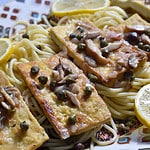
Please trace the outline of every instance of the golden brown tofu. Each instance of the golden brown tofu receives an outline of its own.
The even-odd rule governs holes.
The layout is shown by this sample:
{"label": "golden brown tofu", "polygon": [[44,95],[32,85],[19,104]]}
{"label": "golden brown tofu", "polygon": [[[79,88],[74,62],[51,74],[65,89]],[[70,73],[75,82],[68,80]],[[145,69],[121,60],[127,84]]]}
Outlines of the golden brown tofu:
{"label": "golden brown tofu", "polygon": [[84,75],[82,71],[69,60],[66,58],[61,57],[57,55],[54,55],[47,59],[42,62],[37,61],[33,61],[26,63],[21,63],[17,65],[18,70],[24,79],[27,85],[38,102],[55,130],[62,139],[65,139],[72,135],[76,135],[87,131],[93,128],[97,127],[106,122],[110,119],[111,115],[106,105],[86,76]]}
{"label": "golden brown tofu", "polygon": [[124,34],[121,29],[117,32],[112,28],[109,30],[105,30],[108,32],[103,32],[97,28],[91,23],[84,21],[80,21],[78,22],[64,26],[58,26],[51,28],[50,33],[51,37],[62,50],[67,50],[68,56],[72,58],[75,64],[83,70],[86,75],[93,74],[97,77],[99,82],[107,86],[112,87],[118,87],[125,86],[124,81],[129,82],[127,81],[131,79],[126,79],[127,74],[133,74],[134,70],[135,70],[141,65],[147,61],[147,55],[136,47],[128,43],[123,40]]}
{"label": "golden brown tofu", "polygon": [[41,146],[44,142],[48,140],[48,137],[44,130],[33,116],[29,110],[22,97],[18,89],[12,86],[7,79],[5,74],[1,71],[0,72],[0,79],[1,77],[0,84],[0,150],[34,150]]}

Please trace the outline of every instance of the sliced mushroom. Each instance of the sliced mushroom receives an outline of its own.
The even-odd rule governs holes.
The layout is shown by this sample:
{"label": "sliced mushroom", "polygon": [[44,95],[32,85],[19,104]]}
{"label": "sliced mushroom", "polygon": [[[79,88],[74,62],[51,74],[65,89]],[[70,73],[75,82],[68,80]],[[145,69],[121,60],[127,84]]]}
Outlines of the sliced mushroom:
{"label": "sliced mushroom", "polygon": [[89,30],[89,29],[93,30],[91,29],[95,29],[95,27],[86,22],[80,21],[77,23],[77,25],[87,29]]}
{"label": "sliced mushroom", "polygon": [[150,46],[150,39],[148,35],[144,34],[142,34],[141,37],[142,42],[146,44],[149,44]]}
{"label": "sliced mushroom", "polygon": [[57,86],[55,89],[55,93],[59,91],[65,90],[66,89],[66,85],[60,85],[62,86]]}
{"label": "sliced mushroom", "polygon": [[104,33],[106,40],[106,41],[110,42],[117,41],[121,40],[123,37],[123,33],[118,33],[112,30],[107,31],[109,32]]}
{"label": "sliced mushroom", "polygon": [[107,44],[109,45],[103,48],[101,48],[102,52],[106,50],[109,52],[116,50],[121,47],[122,43],[122,41],[117,41],[115,42]]}
{"label": "sliced mushroom", "polygon": [[92,58],[88,56],[85,56],[84,59],[86,63],[87,61],[88,65],[90,65],[92,67],[97,67],[97,65],[96,61]]}
{"label": "sliced mushroom", "polygon": [[58,82],[58,84],[66,84],[69,79],[71,80],[75,80],[79,77],[78,76],[77,74],[70,74],[66,76],[64,78]]}
{"label": "sliced mushroom", "polygon": [[87,54],[95,59],[97,63],[102,64],[100,65],[105,65],[109,62],[106,58],[102,56],[102,54],[100,50],[96,45],[91,39],[88,39],[85,41],[86,45],[86,50]]}
{"label": "sliced mushroom", "polygon": [[59,72],[57,70],[53,70],[53,77],[56,81],[60,81],[60,79]]}
{"label": "sliced mushroom", "polygon": [[1,102],[1,104],[3,107],[4,108],[7,110],[11,110],[10,104],[9,106],[6,102]]}
{"label": "sliced mushroom", "polygon": [[63,79],[65,74],[63,68],[61,64],[59,64],[55,69],[54,71],[53,69],[53,76],[56,81],[59,81]]}
{"label": "sliced mushroom", "polygon": [[135,56],[137,55],[131,55],[129,58],[128,62],[129,66],[131,66],[133,68],[137,68],[139,63],[139,61],[138,57]]}
{"label": "sliced mushroom", "polygon": [[8,87],[4,87],[5,91],[9,94],[12,94],[16,96],[17,97],[18,97],[20,93],[17,88],[13,87],[12,87],[6,86]]}
{"label": "sliced mushroom", "polygon": [[129,25],[131,26],[127,25],[125,29],[127,32],[134,31],[140,33],[142,33],[149,29],[150,27],[145,25]]}
{"label": "sliced mushroom", "polygon": [[100,31],[98,30],[91,30],[93,31],[88,31],[86,34],[85,39],[90,39],[98,37],[100,35]]}
{"label": "sliced mushroom", "polygon": [[1,88],[0,90],[3,95],[10,105],[14,108],[16,104],[15,103],[11,96],[8,94],[4,88]]}
{"label": "sliced mushroom", "polygon": [[80,102],[77,97],[77,95],[67,90],[66,89],[66,94],[69,99],[69,101],[70,99],[72,103],[79,108],[80,108]]}
{"label": "sliced mushroom", "polygon": [[70,89],[72,93],[77,94],[78,94],[80,90],[80,86],[78,84],[72,83],[74,84],[69,85],[69,89]]}
{"label": "sliced mushroom", "polygon": [[81,41],[76,38],[72,38],[71,41],[72,43],[79,44],[80,42]]}

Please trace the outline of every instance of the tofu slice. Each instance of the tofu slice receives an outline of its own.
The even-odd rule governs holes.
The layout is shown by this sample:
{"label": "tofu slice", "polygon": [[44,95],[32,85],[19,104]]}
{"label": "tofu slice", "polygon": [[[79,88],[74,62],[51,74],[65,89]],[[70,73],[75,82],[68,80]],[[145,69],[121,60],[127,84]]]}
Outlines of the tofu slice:
{"label": "tofu slice", "polygon": [[[37,61],[33,61],[26,63],[20,63],[17,67],[19,72],[24,79],[27,85],[38,102],[55,130],[62,139],[66,139],[72,135],[76,135],[87,131],[93,128],[97,127],[106,122],[110,119],[111,115],[106,105],[102,99],[98,94],[94,87],[80,69],[72,63],[69,59],[61,57],[58,55],[54,55],[47,59],[43,62]],[[31,68],[34,68],[36,66],[40,70],[35,74],[32,73]],[[47,82],[44,83],[39,80],[41,76],[47,77]],[[84,90],[87,88],[91,89],[91,94],[89,90]]]}
{"label": "tofu slice", "polygon": [[3,150],[8,150],[12,149],[19,150],[34,150],[41,146],[44,142],[48,140],[49,138],[45,131],[40,125],[34,117],[29,110],[29,109],[23,100],[21,94],[18,89],[12,86],[4,73],[5,72],[0,71],[0,79],[1,77],[0,84],[0,149]]}
{"label": "tofu slice", "polygon": [[[87,76],[90,73],[94,74],[98,79],[99,82],[109,87],[120,87],[122,82],[126,81],[125,80],[124,74],[129,72],[133,72],[141,65],[146,62],[147,58],[146,54],[145,53],[140,51],[135,47],[131,45],[128,44],[121,39],[122,38],[118,39],[117,38],[112,41],[110,39],[110,36],[114,35],[114,37],[120,35],[123,37],[122,29],[116,33],[115,32],[117,31],[111,29],[106,32],[107,33],[103,32],[97,28],[90,22],[85,20],[86,21],[81,21],[73,23],[73,24],[62,26],[57,26],[50,29],[50,35],[54,41],[62,50],[66,50],[67,51],[67,55],[73,59],[74,63],[82,69]],[[105,45],[100,45],[100,39],[104,40],[105,38],[110,40],[105,47],[102,47]],[[133,58],[134,60],[135,65],[134,67],[131,63],[131,66],[129,62],[133,62]],[[103,42],[103,44],[106,44],[106,43]],[[80,30],[82,29],[83,31]],[[78,38],[80,37],[81,39]]]}

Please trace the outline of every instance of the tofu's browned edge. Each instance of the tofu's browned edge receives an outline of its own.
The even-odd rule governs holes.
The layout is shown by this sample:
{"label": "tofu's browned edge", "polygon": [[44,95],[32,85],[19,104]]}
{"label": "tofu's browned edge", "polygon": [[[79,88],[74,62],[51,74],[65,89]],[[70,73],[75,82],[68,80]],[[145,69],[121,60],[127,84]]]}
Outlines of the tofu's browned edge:
{"label": "tofu's browned edge", "polygon": [[[79,134],[94,128],[99,126],[104,123],[108,122],[110,119],[111,115],[105,103],[102,99],[101,96],[100,98],[97,92],[97,97],[98,97],[102,107],[104,107],[102,112],[101,113],[102,118],[101,122],[97,120],[98,121],[94,123],[94,121],[90,126],[90,123],[87,127],[83,128],[79,128],[79,129],[76,134],[75,132],[74,134],[69,131],[68,129],[63,126],[61,126],[56,117],[54,113],[53,107],[51,105],[48,101],[50,100],[43,98],[43,97],[40,92],[40,90],[38,90],[34,81],[35,80],[30,77],[30,70],[31,66],[36,65],[40,67],[41,68],[42,66],[42,73],[39,73],[40,74],[45,74],[50,73],[53,71],[49,68],[55,63],[55,57],[58,61],[59,57],[60,56],[56,55],[54,56],[49,57],[51,58],[46,59],[47,65],[45,63],[41,62],[34,61],[27,63],[19,63],[17,67],[19,72],[24,79],[26,83],[30,89],[32,93],[39,103],[40,105],[43,109],[45,114],[54,128],[55,130],[62,139],[65,139],[69,137],[70,135],[70,133],[74,135]],[[68,61],[69,65],[71,62],[72,61]],[[52,97],[48,97],[52,100]],[[103,110],[104,112],[105,110],[104,115],[103,114]],[[53,64],[51,65],[50,64],[51,62]],[[63,59],[61,58],[60,58],[61,60]],[[48,66],[49,63],[49,67]]]}
{"label": "tofu's browned edge", "polygon": [[[15,113],[17,113],[21,106],[23,110],[24,109],[25,112],[22,113],[27,113],[30,120],[31,120],[32,124],[36,125],[34,127],[34,131],[38,130],[36,131],[40,133],[41,133],[40,137],[36,137],[35,140],[33,139],[34,142],[33,143],[29,143],[26,148],[25,146],[23,149],[29,150],[33,150],[38,148],[45,142],[49,139],[49,138],[45,131],[43,127],[40,126],[40,125],[34,116],[33,116],[25,102],[23,101],[23,97],[22,97],[20,92],[18,88],[19,96],[19,106],[17,106]],[[21,137],[22,137],[22,140],[21,139],[21,138],[18,140],[20,141],[15,141],[16,143],[17,144],[13,145],[10,143],[5,144],[1,143],[0,148],[1,149],[2,147],[2,150],[5,149],[16,149],[20,150],[23,148],[18,146],[23,146],[24,142],[26,143],[28,141],[22,141],[24,139],[23,137],[24,137],[28,136],[28,133],[27,134],[24,134],[19,131],[21,130],[18,130],[18,135],[16,135],[16,139],[17,138]],[[6,74],[1,70],[0,71],[0,87],[12,87],[17,88],[13,86],[8,79]],[[28,129],[30,130],[29,132],[33,131],[32,130]],[[13,117],[15,115],[12,115],[12,119]],[[20,119],[19,116],[18,119]],[[29,133],[29,134],[33,134],[31,133]],[[37,140],[40,139],[40,141]],[[22,145],[19,144],[23,143],[22,144]],[[14,120],[15,121],[16,117]],[[12,138],[11,136],[10,138]]]}
{"label": "tofu's browned edge", "polygon": [[[48,103],[47,99],[43,98],[40,93],[40,91],[37,87],[37,86],[34,81],[34,78],[30,78],[30,68],[33,66],[39,66],[40,68],[44,66],[45,67],[47,66],[42,62],[39,62],[33,61],[28,64],[26,66],[25,63],[18,64],[18,70],[21,75],[24,79],[27,85],[31,91],[31,92],[34,96],[43,110],[48,119],[58,134],[59,135],[63,138],[65,137],[69,137],[69,134],[67,130],[63,127],[59,125],[54,114],[53,108],[51,107],[50,103]],[[45,68],[45,71],[47,72],[52,71],[48,68]]]}
{"label": "tofu's browned edge", "polygon": [[[67,34],[69,33],[64,34],[66,30],[68,33],[69,28],[72,32],[73,27],[74,22],[73,24],[65,26],[58,26],[54,27],[49,30],[49,33],[54,42],[59,46],[61,50],[67,50],[67,55],[72,58],[74,63],[82,69],[86,75],[89,73],[96,75],[101,82],[103,84],[109,87],[110,87],[114,86],[116,79],[122,78],[124,72],[123,70],[119,72],[117,77],[115,78],[111,78],[111,80],[105,79],[95,68],[91,66],[83,60],[80,56],[80,54],[76,53],[73,48],[72,49],[69,39],[68,41],[68,38],[66,43],[66,37],[70,36]],[[138,14],[135,14],[129,18],[122,23],[123,24],[118,25],[117,29],[120,31],[124,30],[125,26],[128,25],[147,25],[149,26],[150,24],[139,16]],[[146,52],[142,51],[140,51],[142,55],[143,52],[143,57],[145,53],[145,55],[144,59],[139,63],[139,66],[143,65],[147,60],[147,59]],[[65,34],[65,38],[63,38],[61,36],[62,32],[61,34],[62,31],[64,36]],[[93,23],[90,24],[94,27]],[[150,55],[148,51],[148,53],[147,55]],[[67,43],[69,41],[69,44]],[[87,21],[86,19],[85,21]],[[97,28],[96,26],[95,28]],[[59,35],[58,33],[59,31]],[[67,27],[67,30],[66,29]]]}

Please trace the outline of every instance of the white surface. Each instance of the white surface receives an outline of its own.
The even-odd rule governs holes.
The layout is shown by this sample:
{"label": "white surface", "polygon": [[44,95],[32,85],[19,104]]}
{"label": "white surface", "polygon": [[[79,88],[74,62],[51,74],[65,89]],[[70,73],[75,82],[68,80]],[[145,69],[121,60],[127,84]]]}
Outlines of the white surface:
{"label": "white surface", "polygon": [[[4,27],[4,31],[2,32],[5,32],[5,29],[8,28],[12,27],[17,21],[21,21],[30,22],[30,20],[34,20],[34,22],[37,22],[41,20],[41,16],[44,14],[48,15],[50,11],[50,8],[52,4],[53,0],[41,0],[41,3],[36,3],[36,0],[24,0],[24,2],[20,2],[16,0],[0,0],[0,26]],[[33,11],[38,13],[38,16],[32,16]],[[18,13],[14,13],[13,11],[14,9],[18,9],[19,11]],[[8,16],[6,18],[2,17],[2,13]],[[46,5],[45,2],[48,1],[50,2],[50,5]],[[15,16],[16,18],[16,20],[11,19],[12,16]],[[4,10],[5,7],[8,7],[9,9],[8,11]],[[0,38],[2,34],[6,34],[5,33],[1,33],[1,30],[0,33]]]}

